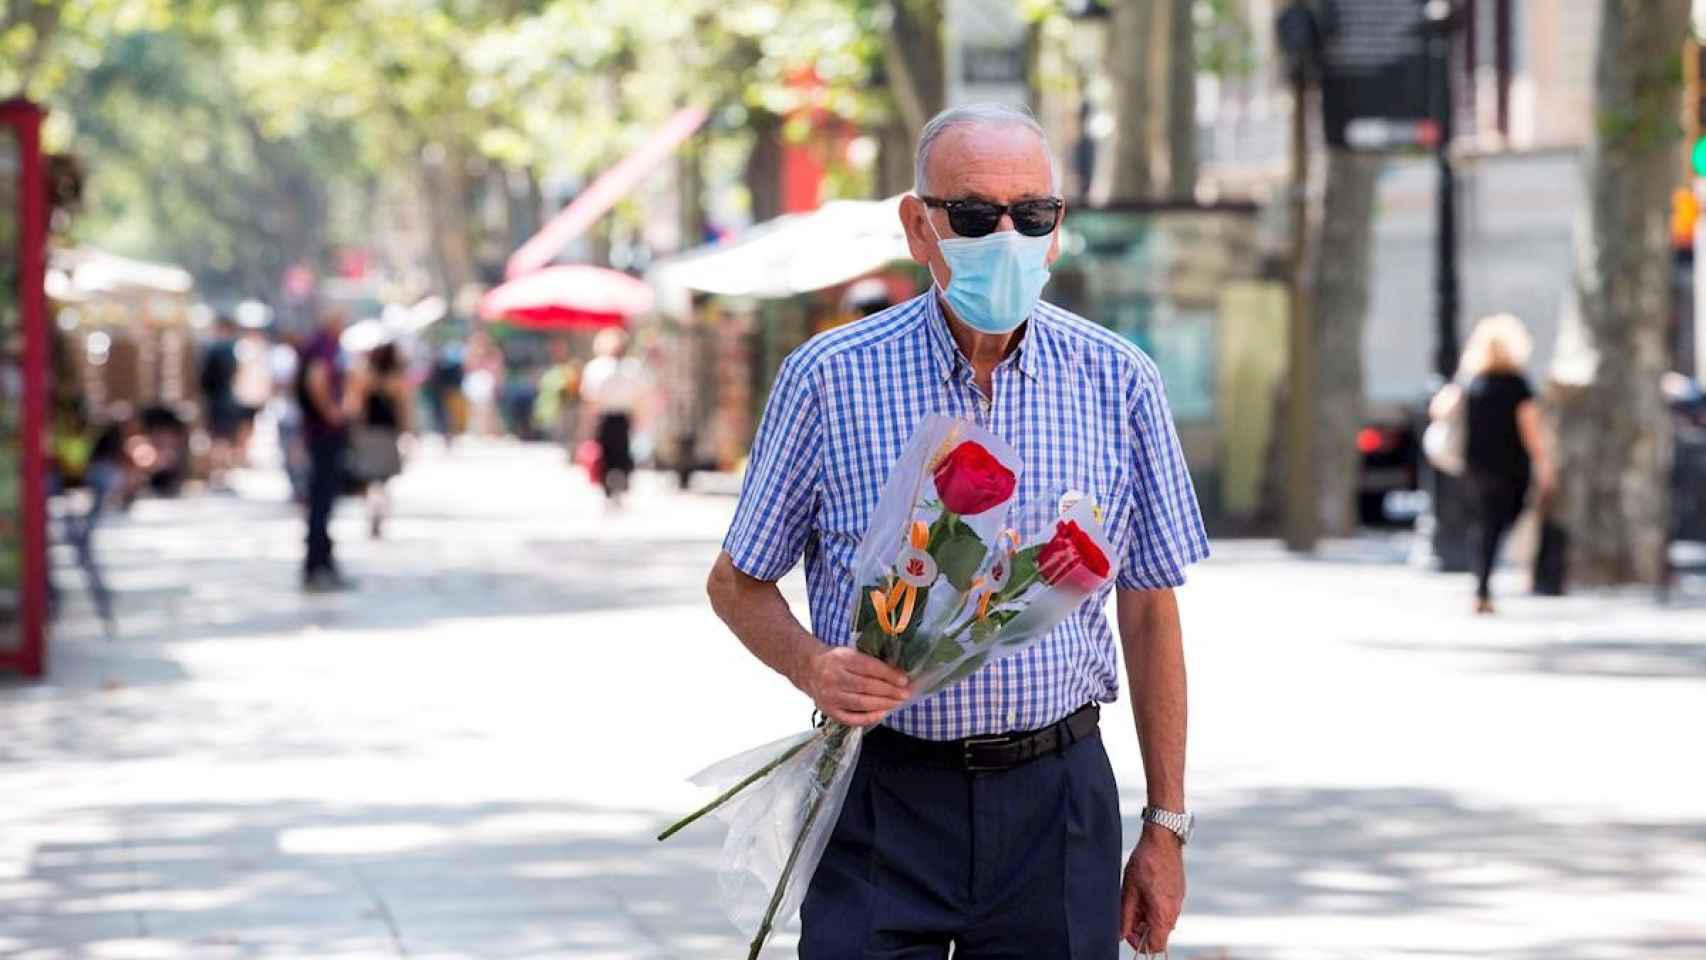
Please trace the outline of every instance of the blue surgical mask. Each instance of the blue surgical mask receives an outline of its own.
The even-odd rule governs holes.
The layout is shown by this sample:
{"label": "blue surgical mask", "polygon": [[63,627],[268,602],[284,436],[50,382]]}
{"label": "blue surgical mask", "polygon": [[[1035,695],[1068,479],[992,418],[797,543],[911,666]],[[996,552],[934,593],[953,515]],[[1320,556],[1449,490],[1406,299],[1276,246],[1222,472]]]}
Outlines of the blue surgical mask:
{"label": "blue surgical mask", "polygon": [[1015,331],[1031,314],[1049,277],[1047,258],[1054,234],[1031,238],[1010,229],[975,238],[943,238],[936,232],[940,250],[952,275],[942,295],[961,321],[979,332],[998,335]]}

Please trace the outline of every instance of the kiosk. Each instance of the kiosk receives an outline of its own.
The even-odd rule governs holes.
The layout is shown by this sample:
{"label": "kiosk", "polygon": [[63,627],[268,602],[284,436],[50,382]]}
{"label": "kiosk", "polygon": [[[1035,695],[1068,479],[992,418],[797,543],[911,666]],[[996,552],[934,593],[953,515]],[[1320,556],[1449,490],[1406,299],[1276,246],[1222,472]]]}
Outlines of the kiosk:
{"label": "kiosk", "polygon": [[14,670],[35,678],[45,667],[46,575],[46,529],[44,448],[47,352],[44,288],[48,193],[39,141],[42,111],[23,99],[0,102],[0,670]]}

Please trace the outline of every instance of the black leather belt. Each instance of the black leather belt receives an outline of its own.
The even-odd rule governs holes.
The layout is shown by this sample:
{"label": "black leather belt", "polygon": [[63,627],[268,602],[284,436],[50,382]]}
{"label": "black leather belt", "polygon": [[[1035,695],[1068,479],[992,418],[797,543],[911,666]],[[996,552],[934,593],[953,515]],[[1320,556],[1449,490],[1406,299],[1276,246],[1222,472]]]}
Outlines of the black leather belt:
{"label": "black leather belt", "polygon": [[912,737],[883,726],[872,728],[865,736],[866,747],[926,764],[960,770],[970,773],[1003,771],[1015,768],[1049,753],[1059,751],[1096,733],[1099,721],[1099,705],[1091,703],[1050,726],[1031,731],[944,741],[933,741]]}

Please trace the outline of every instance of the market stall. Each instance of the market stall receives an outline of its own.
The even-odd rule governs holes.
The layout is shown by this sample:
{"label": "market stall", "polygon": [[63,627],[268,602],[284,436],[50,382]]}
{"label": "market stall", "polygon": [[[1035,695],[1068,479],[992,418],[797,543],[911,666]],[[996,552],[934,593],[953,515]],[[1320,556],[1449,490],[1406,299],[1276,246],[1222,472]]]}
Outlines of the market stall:
{"label": "market stall", "polygon": [[784,356],[812,335],[860,316],[849,290],[856,284],[881,287],[877,302],[894,303],[916,294],[926,281],[910,257],[899,216],[900,196],[878,201],[834,201],[812,212],[787,214],[756,225],[732,237],[656,262],[646,278],[658,292],[659,308],[648,319],[668,395],[662,399],[667,418],[659,437],[663,459],[682,473],[701,467],[730,469],[744,459],[765,397]]}
{"label": "market stall", "polygon": [[85,247],[52,250],[45,281],[64,381],[55,386],[61,400],[73,402],[95,423],[104,423],[120,413],[137,416],[160,456],[149,475],[150,483],[161,492],[172,492],[185,479],[196,474],[192,431],[202,418],[195,334],[191,323],[194,283],[190,274],[177,266],[140,261]]}

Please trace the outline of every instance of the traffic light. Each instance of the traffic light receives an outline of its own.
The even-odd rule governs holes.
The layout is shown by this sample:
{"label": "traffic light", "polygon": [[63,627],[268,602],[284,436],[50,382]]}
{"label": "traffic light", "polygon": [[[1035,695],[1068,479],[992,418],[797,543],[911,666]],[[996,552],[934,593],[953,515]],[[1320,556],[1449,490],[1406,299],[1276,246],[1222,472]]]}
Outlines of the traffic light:
{"label": "traffic light", "polygon": [[1691,250],[1693,246],[1695,227],[1700,211],[1700,206],[1693,190],[1685,187],[1673,191],[1671,207],[1670,232],[1673,250]]}

